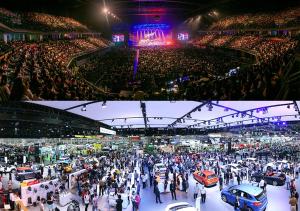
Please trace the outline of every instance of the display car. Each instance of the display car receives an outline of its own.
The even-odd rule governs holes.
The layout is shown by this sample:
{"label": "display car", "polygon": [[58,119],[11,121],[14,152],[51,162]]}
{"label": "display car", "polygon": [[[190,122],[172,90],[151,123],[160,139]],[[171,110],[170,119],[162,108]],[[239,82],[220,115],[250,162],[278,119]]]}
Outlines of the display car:
{"label": "display car", "polygon": [[274,161],[269,163],[264,166],[263,170],[264,172],[269,171],[277,171],[277,170],[281,171],[281,170],[286,168],[289,163],[287,160],[282,160],[278,161]]}
{"label": "display car", "polygon": [[249,208],[253,211],[265,211],[268,203],[267,197],[263,190],[261,188],[247,184],[243,184],[241,185],[236,185],[229,187],[224,188],[221,192],[221,199],[225,202],[234,205],[236,201],[237,196],[239,197],[239,201],[240,207],[244,207],[245,202]]}
{"label": "display car", "polygon": [[232,163],[233,164],[229,164],[221,166],[221,171],[226,172],[227,169],[231,169],[231,172],[235,174],[235,175],[239,174],[242,170],[243,168],[240,164],[236,164]]}
{"label": "display car", "polygon": [[165,165],[162,163],[156,163],[158,164],[154,164],[153,171],[155,173],[159,172],[159,174],[164,174],[165,173],[167,169]]}
{"label": "display car", "polygon": [[255,173],[251,175],[251,180],[255,182],[260,182],[263,178],[267,183],[268,184],[276,186],[279,185],[284,185],[286,180],[286,178],[285,174],[281,173],[267,172],[268,173],[256,172]]}
{"label": "display car", "polygon": [[0,163],[0,172],[7,173],[15,173],[16,171],[16,166],[5,163]]}
{"label": "display car", "polygon": [[218,178],[213,171],[205,170],[203,171],[195,171],[193,174],[194,179],[205,186],[207,186],[205,187],[216,185],[214,184],[218,183]]}
{"label": "display car", "polygon": [[190,203],[184,202],[181,202],[177,203],[169,204],[165,209],[165,211],[197,211],[197,209],[189,204]]}
{"label": "display car", "polygon": [[73,169],[72,170],[71,163],[70,164],[69,160],[59,160],[57,163],[57,167],[58,171],[63,171],[65,173],[71,173]]}
{"label": "display car", "polygon": [[17,181],[21,181],[22,182],[23,180],[34,179],[41,179],[42,177],[40,173],[41,172],[37,172],[32,169],[33,168],[27,167],[18,167],[16,170],[15,177]]}

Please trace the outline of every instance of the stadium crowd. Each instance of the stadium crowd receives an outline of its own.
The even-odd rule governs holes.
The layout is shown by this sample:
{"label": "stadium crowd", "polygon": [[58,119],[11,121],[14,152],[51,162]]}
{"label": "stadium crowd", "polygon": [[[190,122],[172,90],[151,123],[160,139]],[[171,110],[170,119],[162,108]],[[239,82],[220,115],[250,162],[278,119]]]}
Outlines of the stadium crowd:
{"label": "stadium crowd", "polygon": [[[294,54],[294,50],[297,45],[296,41],[286,38],[268,38],[251,35],[236,36],[232,35],[204,35],[195,40],[194,45],[197,47],[179,47],[143,48],[139,49],[139,56],[136,74],[134,71],[135,50],[119,48],[107,53],[101,57],[96,57],[90,60],[88,64],[80,67],[80,72],[82,72],[85,78],[98,86],[105,89],[109,92],[115,93],[117,98],[124,98],[143,99],[147,98],[156,99],[166,99],[170,98],[189,99],[211,98],[230,99],[269,99],[276,98],[281,84],[280,80],[284,73],[284,68]],[[209,46],[218,47],[227,47],[235,49],[242,49],[256,55],[256,61],[252,64],[242,62],[241,58],[227,52],[223,53],[210,48]],[[235,72],[229,76],[229,71],[235,68]]]}
{"label": "stadium crowd", "polygon": [[22,28],[28,30],[47,32],[51,31],[54,32],[87,32],[90,30],[85,25],[72,18],[68,17],[57,16],[43,13],[16,13],[11,11],[4,8],[0,8],[0,22],[10,27],[19,29]]}
{"label": "stadium crowd", "polygon": [[[166,99],[171,92],[175,88],[177,83],[186,83],[191,80],[203,80],[214,79],[219,75],[224,75],[230,68],[240,66],[239,60],[227,55],[218,53],[210,52],[196,48],[191,47],[183,48],[179,47],[169,48],[159,47],[161,48],[143,48],[139,49],[139,59],[136,75],[134,69],[135,50],[129,49],[115,49],[107,53],[101,57],[96,57],[87,64],[81,66],[79,72],[83,72],[86,79],[103,88],[108,90],[113,93],[120,94],[119,97],[138,99],[143,98],[157,98]],[[126,92],[127,96],[123,96]]]}
{"label": "stadium crowd", "polygon": [[208,28],[211,30],[219,30],[242,29],[261,29],[282,28],[293,27],[299,25],[299,19],[300,7],[291,9],[267,14],[268,13],[256,14],[247,14],[232,16],[225,17],[219,19],[215,22]]}
{"label": "stadium crowd", "polygon": [[97,49],[106,47],[105,43],[101,42],[101,38],[93,38],[94,42],[97,40],[97,45],[83,39],[50,41],[28,43],[21,41],[15,41],[7,44],[11,45],[11,51],[0,57],[0,62],[1,70],[0,74],[1,84],[1,101],[12,100],[28,100],[55,99],[60,100],[73,99],[95,99],[101,97],[101,93],[81,78],[76,75],[76,72],[69,68],[68,69],[68,64],[73,56]]}

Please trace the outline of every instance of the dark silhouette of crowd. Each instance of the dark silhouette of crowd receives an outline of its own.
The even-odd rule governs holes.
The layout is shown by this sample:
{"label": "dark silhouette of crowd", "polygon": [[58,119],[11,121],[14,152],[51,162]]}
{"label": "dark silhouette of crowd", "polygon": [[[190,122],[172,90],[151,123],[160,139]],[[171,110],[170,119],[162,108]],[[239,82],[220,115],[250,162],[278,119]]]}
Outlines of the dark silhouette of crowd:
{"label": "dark silhouette of crowd", "polygon": [[0,57],[1,101],[11,100],[15,101],[22,100],[29,100],[54,99],[59,100],[94,99],[102,97],[103,93],[78,76],[73,69],[68,67],[68,64],[73,57],[87,52],[108,46],[103,42],[101,38],[90,38],[86,39],[64,40],[51,41],[33,42],[16,41],[7,43],[11,47],[11,51]]}

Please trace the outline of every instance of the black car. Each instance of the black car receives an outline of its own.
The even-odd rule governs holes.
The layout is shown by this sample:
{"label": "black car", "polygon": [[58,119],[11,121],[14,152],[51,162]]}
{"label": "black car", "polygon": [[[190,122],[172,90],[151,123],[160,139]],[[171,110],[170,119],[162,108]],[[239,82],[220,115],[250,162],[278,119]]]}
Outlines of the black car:
{"label": "black car", "polygon": [[36,179],[40,179],[42,178],[42,174],[41,176],[40,172],[34,171],[32,168],[28,167],[21,167],[17,168],[15,175],[16,180],[22,182],[24,181],[22,180]]}
{"label": "black car", "polygon": [[259,182],[263,179],[265,179],[267,183],[268,184],[276,186],[279,185],[284,185],[286,180],[286,178],[285,174],[281,173],[265,173],[257,172],[251,175],[251,180],[254,182]]}

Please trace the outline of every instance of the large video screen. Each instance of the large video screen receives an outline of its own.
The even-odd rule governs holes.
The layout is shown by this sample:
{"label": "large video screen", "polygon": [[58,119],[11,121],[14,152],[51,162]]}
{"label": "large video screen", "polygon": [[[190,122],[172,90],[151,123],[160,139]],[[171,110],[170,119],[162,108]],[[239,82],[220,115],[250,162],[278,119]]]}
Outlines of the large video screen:
{"label": "large video screen", "polygon": [[115,43],[119,43],[124,42],[124,35],[122,34],[114,34],[112,37],[113,42]]}
{"label": "large video screen", "polygon": [[177,38],[177,39],[181,41],[185,41],[189,39],[189,34],[187,33],[178,33]]}

